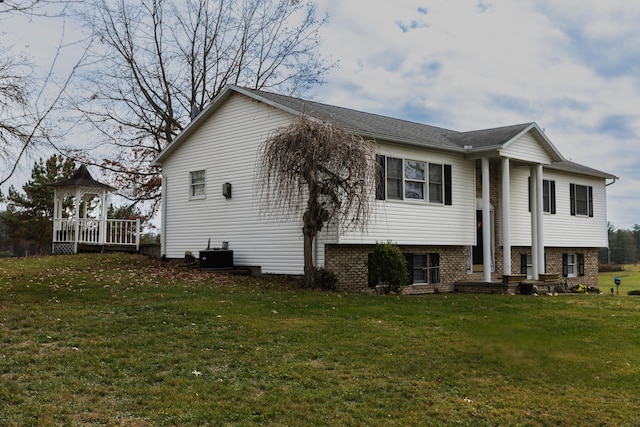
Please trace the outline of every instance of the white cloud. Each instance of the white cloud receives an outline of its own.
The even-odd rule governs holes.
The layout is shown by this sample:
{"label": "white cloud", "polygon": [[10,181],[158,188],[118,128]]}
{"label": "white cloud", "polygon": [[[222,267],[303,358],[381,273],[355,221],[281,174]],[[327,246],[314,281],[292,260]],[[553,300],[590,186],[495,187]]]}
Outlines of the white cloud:
{"label": "white cloud", "polygon": [[460,0],[400,1],[328,0],[326,6],[332,21],[323,33],[326,52],[340,61],[340,67],[329,76],[328,83],[316,92],[316,98],[325,102],[460,130],[465,130],[536,121],[567,158],[620,176],[621,180],[609,188],[609,220],[620,228],[630,228],[640,221],[640,198],[631,197],[640,182],[639,147],[636,140],[640,137],[640,16],[640,3],[627,1],[564,0],[494,1]]}
{"label": "white cloud", "polygon": [[[536,121],[562,153],[573,160],[620,176],[620,181],[608,188],[609,220],[620,228],[630,228],[640,221],[640,198],[634,195],[640,184],[640,146],[636,143],[640,135],[640,25],[640,3],[627,0],[455,0],[319,0],[318,5],[330,14],[330,24],[323,30],[324,52],[341,64],[328,77],[328,83],[315,91],[314,98],[324,102],[460,130],[467,130]],[[54,30],[56,24],[52,22],[18,40],[28,53],[51,56],[59,35]],[[5,26],[4,38],[17,30],[14,24]]]}

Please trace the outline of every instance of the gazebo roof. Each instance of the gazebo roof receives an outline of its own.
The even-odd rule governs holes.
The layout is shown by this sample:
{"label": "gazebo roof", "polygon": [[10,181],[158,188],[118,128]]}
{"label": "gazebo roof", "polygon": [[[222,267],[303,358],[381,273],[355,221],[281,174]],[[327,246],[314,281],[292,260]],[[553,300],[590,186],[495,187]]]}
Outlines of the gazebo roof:
{"label": "gazebo roof", "polygon": [[80,186],[91,187],[106,189],[109,191],[115,191],[115,188],[109,185],[96,181],[91,175],[86,166],[83,163],[74,173],[72,177],[66,180],[60,181],[61,182],[52,183],[51,186],[58,187]]}

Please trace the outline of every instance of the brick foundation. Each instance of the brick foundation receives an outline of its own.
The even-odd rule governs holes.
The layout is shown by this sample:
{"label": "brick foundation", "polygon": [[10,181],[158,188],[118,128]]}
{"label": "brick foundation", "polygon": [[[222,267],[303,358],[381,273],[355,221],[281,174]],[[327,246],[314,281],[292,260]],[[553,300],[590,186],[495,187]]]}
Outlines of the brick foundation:
{"label": "brick foundation", "polygon": [[[338,290],[352,292],[369,292],[373,291],[368,286],[368,255],[373,251],[374,245],[325,245],[325,267],[339,277]],[[467,247],[431,246],[405,246],[399,245],[401,252],[417,254],[438,253],[440,257],[440,284],[424,284],[408,285],[403,289],[403,293],[416,294],[442,292],[452,292],[456,281],[468,279],[467,268]]]}
{"label": "brick foundation", "polygon": [[[595,287],[598,287],[598,273],[599,269],[598,254],[598,248],[561,248],[545,247],[546,273],[557,274],[560,281],[564,283],[566,289],[582,284]],[[584,254],[584,276],[572,277],[562,277],[562,255],[565,253],[571,253],[575,254],[580,253]],[[531,249],[527,247],[512,247],[512,271],[517,273],[521,271],[521,254],[531,254]]]}
{"label": "brick foundation", "polygon": [[[440,284],[419,284],[405,286],[403,290],[404,294],[417,294],[447,292],[453,292],[455,283],[460,282],[481,281],[483,277],[482,272],[468,273],[467,269],[468,261],[468,247],[446,246],[407,246],[399,245],[401,252],[419,254],[436,253],[440,254]],[[373,292],[368,286],[368,255],[373,251],[374,245],[325,245],[325,267],[336,275],[338,279],[338,290],[346,292]],[[598,287],[598,248],[552,248],[546,247],[546,273],[558,274],[559,279],[567,289],[580,284]],[[585,275],[571,278],[562,278],[562,253],[584,253],[585,265]],[[527,247],[512,247],[512,271],[518,274],[521,270],[521,254],[531,253],[531,249]],[[496,272],[492,273],[492,281],[500,282],[502,269],[502,247],[497,247],[496,252]]]}

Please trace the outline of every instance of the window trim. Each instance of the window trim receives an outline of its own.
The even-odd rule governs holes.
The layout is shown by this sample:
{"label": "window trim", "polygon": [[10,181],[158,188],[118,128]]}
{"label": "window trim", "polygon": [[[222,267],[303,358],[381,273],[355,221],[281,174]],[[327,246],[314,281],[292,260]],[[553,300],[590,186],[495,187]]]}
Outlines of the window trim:
{"label": "window trim", "polygon": [[[206,187],[207,189],[206,169],[197,169],[199,170],[189,171],[189,200],[197,200],[206,199]],[[202,173],[202,181],[194,181],[194,175],[198,173]],[[195,189],[201,186],[202,190],[202,194],[195,194]]]}

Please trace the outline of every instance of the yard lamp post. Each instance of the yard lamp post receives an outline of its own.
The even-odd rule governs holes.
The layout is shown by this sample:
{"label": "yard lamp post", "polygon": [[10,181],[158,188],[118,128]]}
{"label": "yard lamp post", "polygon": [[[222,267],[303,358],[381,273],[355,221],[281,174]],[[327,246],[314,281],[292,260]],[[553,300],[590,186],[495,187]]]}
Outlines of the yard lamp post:
{"label": "yard lamp post", "polygon": [[617,296],[619,294],[619,290],[618,288],[621,283],[621,281],[620,277],[615,276],[617,277],[614,278],[614,282],[616,286],[616,292]]}

